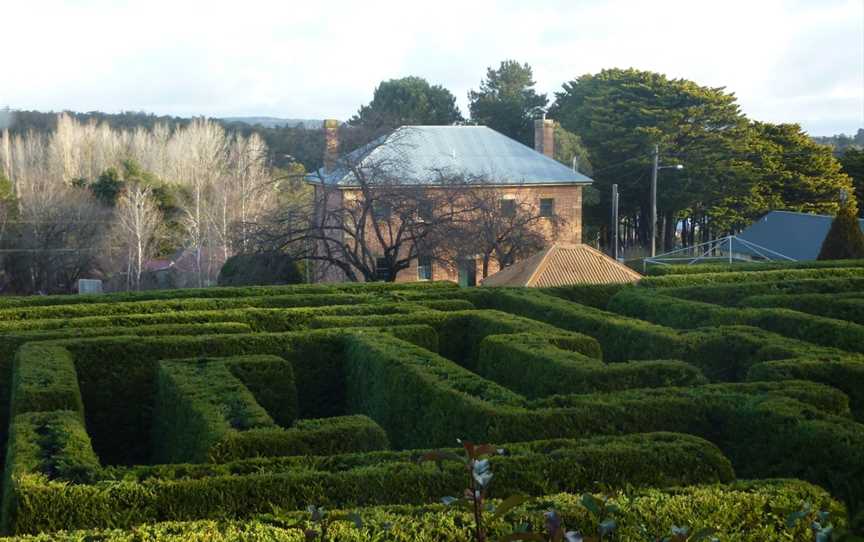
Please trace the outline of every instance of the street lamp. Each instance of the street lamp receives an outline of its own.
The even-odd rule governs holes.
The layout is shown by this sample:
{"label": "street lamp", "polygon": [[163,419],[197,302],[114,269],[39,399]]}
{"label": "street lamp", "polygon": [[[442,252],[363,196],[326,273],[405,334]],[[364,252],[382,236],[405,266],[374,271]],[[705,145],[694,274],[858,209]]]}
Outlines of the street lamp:
{"label": "street lamp", "polygon": [[665,166],[659,166],[659,145],[655,143],[653,155],[653,163],[651,185],[651,257],[656,256],[656,238],[657,216],[657,183],[658,171],[662,169],[670,169],[683,170],[684,166],[680,164]]}

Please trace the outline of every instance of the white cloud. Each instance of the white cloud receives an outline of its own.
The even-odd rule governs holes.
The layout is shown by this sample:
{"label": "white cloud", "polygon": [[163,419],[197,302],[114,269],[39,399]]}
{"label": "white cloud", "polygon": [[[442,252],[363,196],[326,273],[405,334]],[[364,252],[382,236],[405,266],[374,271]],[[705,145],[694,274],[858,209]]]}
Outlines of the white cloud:
{"label": "white cloud", "polygon": [[487,68],[509,57],[532,64],[540,91],[554,93],[564,81],[608,67],[633,67],[658,71],[735,91],[746,114],[761,120],[799,122],[815,133],[850,132],[864,125],[864,11],[860,0],[801,2],[774,0],[712,2],[675,0],[639,1],[459,2],[444,0],[435,3],[406,1],[328,2],[153,0],[149,1],[83,0],[78,1],[2,0],[0,8],[5,50],[0,59],[0,103],[21,108],[119,111],[141,109],[160,113],[222,115],[264,114],[277,116],[347,118],[370,99],[373,88],[382,79],[416,74],[452,89],[465,110],[467,90],[477,87]]}

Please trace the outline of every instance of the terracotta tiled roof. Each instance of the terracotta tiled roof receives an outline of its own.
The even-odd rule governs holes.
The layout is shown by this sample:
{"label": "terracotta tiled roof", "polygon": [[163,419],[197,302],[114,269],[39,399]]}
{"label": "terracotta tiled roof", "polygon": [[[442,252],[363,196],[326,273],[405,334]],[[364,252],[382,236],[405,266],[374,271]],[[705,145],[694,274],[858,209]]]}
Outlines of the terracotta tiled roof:
{"label": "terracotta tiled roof", "polygon": [[580,284],[598,284],[636,282],[642,277],[639,273],[607,256],[601,252],[585,244],[556,243],[531,257],[504,269],[482,280],[483,286],[513,286],[546,287]]}

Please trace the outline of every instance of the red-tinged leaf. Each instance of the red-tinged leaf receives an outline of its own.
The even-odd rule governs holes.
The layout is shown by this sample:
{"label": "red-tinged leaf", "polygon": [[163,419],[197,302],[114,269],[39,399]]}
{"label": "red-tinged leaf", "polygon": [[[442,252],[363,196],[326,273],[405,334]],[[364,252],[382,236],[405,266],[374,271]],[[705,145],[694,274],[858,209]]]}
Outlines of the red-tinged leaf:
{"label": "red-tinged leaf", "polygon": [[498,448],[492,445],[488,444],[481,445],[475,446],[474,451],[475,457],[479,457],[485,455],[497,455],[498,451]]}
{"label": "red-tinged leaf", "polygon": [[475,447],[474,443],[470,441],[463,441],[462,443],[465,450],[469,458],[474,459],[475,455],[474,451]]}

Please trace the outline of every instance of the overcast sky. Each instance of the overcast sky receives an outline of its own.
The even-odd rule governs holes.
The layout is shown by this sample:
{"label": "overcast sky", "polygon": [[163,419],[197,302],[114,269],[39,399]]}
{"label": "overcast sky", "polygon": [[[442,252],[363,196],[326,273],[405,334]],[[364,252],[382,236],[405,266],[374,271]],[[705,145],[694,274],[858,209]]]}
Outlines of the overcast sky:
{"label": "overcast sky", "polygon": [[864,0],[747,0],[513,1],[356,1],[160,0],[125,1],[119,0],[0,0],[0,104],[20,109],[99,111],[143,110],[160,114],[223,116],[260,115],[297,118],[347,118],[369,100],[378,81],[414,74],[451,89],[467,115],[466,91],[477,87],[487,68],[509,58],[532,64],[539,91],[551,94],[576,76],[616,66],[653,70],[735,92],[745,113],[757,120],[799,123],[813,135],[854,132],[864,125]]}

